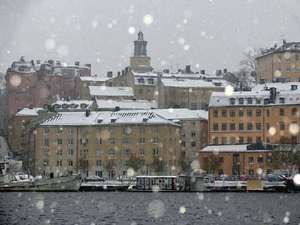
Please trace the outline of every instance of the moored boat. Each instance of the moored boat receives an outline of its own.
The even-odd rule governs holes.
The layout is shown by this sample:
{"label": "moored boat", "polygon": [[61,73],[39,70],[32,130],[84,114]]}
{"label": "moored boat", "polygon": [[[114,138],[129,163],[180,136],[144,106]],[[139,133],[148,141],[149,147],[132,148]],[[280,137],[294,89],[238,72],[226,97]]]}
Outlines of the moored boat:
{"label": "moored boat", "polygon": [[114,180],[106,180],[102,178],[95,176],[91,177],[89,177],[85,178],[83,182],[81,184],[79,190],[82,191],[127,191],[130,186],[131,184],[132,186],[132,181]]}

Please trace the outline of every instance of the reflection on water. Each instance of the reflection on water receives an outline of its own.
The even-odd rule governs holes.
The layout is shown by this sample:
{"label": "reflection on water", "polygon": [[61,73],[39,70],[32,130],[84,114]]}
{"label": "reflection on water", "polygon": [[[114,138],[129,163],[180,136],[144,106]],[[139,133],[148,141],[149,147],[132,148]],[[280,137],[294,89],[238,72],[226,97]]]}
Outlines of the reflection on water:
{"label": "reflection on water", "polygon": [[228,225],[237,224],[249,225],[258,224],[300,224],[300,215],[299,211],[300,201],[300,194],[270,193],[114,193],[94,192],[92,193],[0,193],[0,224],[26,224],[30,225],[51,224],[55,224],[59,225],[66,224],[85,224],[89,225],[106,224],[138,225],[141,224],[174,224],[178,225],[193,224],[224,224]]}

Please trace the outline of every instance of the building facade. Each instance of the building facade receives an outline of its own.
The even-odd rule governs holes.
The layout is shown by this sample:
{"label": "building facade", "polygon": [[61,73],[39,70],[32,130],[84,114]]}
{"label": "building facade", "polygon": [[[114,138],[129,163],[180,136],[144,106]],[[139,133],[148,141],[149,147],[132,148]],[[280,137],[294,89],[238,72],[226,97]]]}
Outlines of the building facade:
{"label": "building facade", "polygon": [[300,83],[295,82],[293,83],[270,83],[263,85],[259,85],[255,87],[250,91],[246,91],[234,92],[229,94],[218,92],[214,92],[210,100],[209,109],[209,131],[208,136],[210,144],[240,144],[263,143],[279,144],[282,143],[300,143],[300,137],[299,130],[300,122],[299,118],[300,106]]}
{"label": "building facade", "polygon": [[163,118],[152,112],[137,112],[133,111],[119,112],[87,112],[85,113],[80,112],[66,113],[60,113],[42,123],[36,130],[36,138],[35,161],[34,170],[35,174],[42,174],[54,176],[71,173],[75,173],[79,172],[84,175],[97,175],[111,178],[127,176],[127,170],[133,167],[136,174],[151,174],[161,172],[165,174],[177,174],[180,170],[181,150],[178,144],[180,137],[180,125]]}
{"label": "building facade", "polygon": [[225,174],[229,176],[239,176],[243,175],[251,177],[256,177],[271,172],[272,168],[271,163],[272,151],[262,148],[256,148],[249,145],[209,145],[202,149],[199,153],[199,158],[200,168],[210,174],[219,175]]}
{"label": "building facade", "polygon": [[256,71],[257,81],[261,82],[282,81],[300,81],[300,42],[289,42],[283,41],[282,45],[280,46],[275,45],[274,47],[263,51],[261,55],[256,58]]}

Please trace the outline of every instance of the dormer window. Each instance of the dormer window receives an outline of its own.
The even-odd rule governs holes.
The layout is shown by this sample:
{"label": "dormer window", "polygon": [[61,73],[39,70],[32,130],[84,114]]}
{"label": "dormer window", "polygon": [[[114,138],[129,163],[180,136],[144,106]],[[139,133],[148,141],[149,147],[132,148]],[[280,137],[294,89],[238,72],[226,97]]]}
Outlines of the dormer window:
{"label": "dormer window", "polygon": [[231,105],[235,105],[235,98],[230,98],[230,103]]}
{"label": "dormer window", "polygon": [[239,98],[239,104],[242,105],[244,104],[244,99],[243,98]]}
{"label": "dormer window", "polygon": [[256,104],[261,104],[261,99],[256,99]]}
{"label": "dormer window", "polygon": [[138,83],[144,83],[144,78],[138,78]]}
{"label": "dormer window", "polygon": [[252,98],[247,98],[247,104],[252,104],[253,101]]}
{"label": "dormer window", "polygon": [[153,78],[149,78],[148,81],[149,84],[154,84],[154,82]]}
{"label": "dormer window", "polygon": [[279,98],[279,102],[282,104],[286,103],[285,102],[285,98]]}

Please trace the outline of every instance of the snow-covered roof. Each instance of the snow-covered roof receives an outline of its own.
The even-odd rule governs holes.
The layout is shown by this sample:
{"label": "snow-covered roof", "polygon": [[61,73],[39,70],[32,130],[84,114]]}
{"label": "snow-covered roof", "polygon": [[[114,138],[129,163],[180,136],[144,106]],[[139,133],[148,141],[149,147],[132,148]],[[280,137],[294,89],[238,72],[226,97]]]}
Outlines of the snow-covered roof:
{"label": "snow-covered roof", "polygon": [[113,109],[117,107],[121,109],[150,109],[157,108],[157,102],[153,101],[141,100],[118,100],[106,100],[98,99],[96,100],[98,109]]}
{"label": "snow-covered roof", "polygon": [[164,86],[171,87],[177,87],[194,88],[211,88],[218,87],[212,82],[206,81],[198,79],[180,79],[182,78],[175,79],[163,78],[161,80]]}
{"label": "snow-covered roof", "polygon": [[119,111],[117,112],[90,112],[90,116],[86,116],[86,112],[63,112],[59,113],[43,122],[41,125],[44,126],[89,126],[103,125],[126,124],[168,124],[172,125],[179,126],[179,125],[162,117],[151,111]]}
{"label": "snow-covered roof", "polygon": [[185,108],[172,108],[168,109],[156,109],[152,111],[158,114],[167,119],[175,120],[188,119],[199,119],[199,118],[207,120],[208,118],[208,112],[204,110],[192,110]]}
{"label": "snow-covered roof", "polygon": [[119,87],[101,86],[89,86],[90,94],[92,96],[134,96],[134,93],[132,88],[130,87]]}
{"label": "snow-covered roof", "polygon": [[[254,87],[251,91],[237,91],[229,94],[229,95],[224,92],[213,92],[210,98],[209,107],[235,106],[242,106],[265,105],[279,105],[300,104],[300,87],[298,83],[298,86],[295,84],[300,82],[292,82],[290,83],[271,83],[264,85],[258,85]],[[271,99],[271,93],[270,88],[276,87],[276,94],[273,101]]]}
{"label": "snow-covered roof", "polygon": [[102,76],[81,76],[80,79],[81,81],[94,82],[104,82],[113,78]]}
{"label": "snow-covered roof", "polygon": [[53,103],[52,102],[52,107],[53,106],[57,109],[64,109],[73,110],[90,108],[92,106],[93,102],[94,101],[86,100],[59,100]]}
{"label": "snow-covered roof", "polygon": [[15,114],[17,115],[15,116],[37,116],[39,115],[38,112],[44,110],[43,108],[24,108]]}
{"label": "snow-covered roof", "polygon": [[140,72],[131,71],[134,76],[147,77],[158,77],[158,74],[154,72],[146,72],[142,73]]}
{"label": "snow-covered roof", "polygon": [[277,46],[276,44],[274,47],[273,47],[263,50],[261,55],[256,58],[258,58],[274,53],[280,53],[290,51],[295,51],[299,52],[300,50],[300,42],[289,42],[283,41],[282,45]]}
{"label": "snow-covered roof", "polygon": [[240,144],[242,145],[209,145],[200,150],[200,152],[243,152],[260,151],[258,152],[269,151],[267,150],[258,150],[252,149],[250,150],[246,147],[250,145],[244,144]]}

